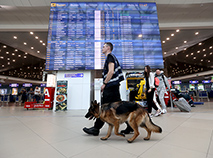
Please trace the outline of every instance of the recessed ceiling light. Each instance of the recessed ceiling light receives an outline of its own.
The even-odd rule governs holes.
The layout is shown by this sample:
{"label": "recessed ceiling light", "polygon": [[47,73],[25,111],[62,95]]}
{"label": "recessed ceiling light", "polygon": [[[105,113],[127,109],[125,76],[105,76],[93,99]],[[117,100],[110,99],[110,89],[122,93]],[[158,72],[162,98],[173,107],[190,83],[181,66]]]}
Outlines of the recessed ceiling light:
{"label": "recessed ceiling light", "polygon": [[24,58],[27,58],[25,55]]}
{"label": "recessed ceiling light", "polygon": [[40,53],[40,51],[37,51],[37,53]]}
{"label": "recessed ceiling light", "polygon": [[12,53],[12,55],[15,55],[15,53]]}
{"label": "recessed ceiling light", "polygon": [[184,48],[185,51],[187,48]]}
{"label": "recessed ceiling light", "polygon": [[31,32],[30,32],[31,35],[35,33]]}
{"label": "recessed ceiling light", "polygon": [[165,39],[167,40],[171,39],[169,38],[169,37]]}
{"label": "recessed ceiling light", "polygon": [[40,43],[43,43],[42,39],[41,41],[40,39]]}
{"label": "recessed ceiling light", "polygon": [[8,65],[10,65],[10,62],[8,62]]}
{"label": "recessed ceiling light", "polygon": [[25,52],[25,56],[26,55],[29,53]]}
{"label": "recessed ceiling light", "polygon": [[4,65],[1,66],[4,67]]}
{"label": "recessed ceiling light", "polygon": [[18,55],[18,57],[21,57],[21,55]]}
{"label": "recessed ceiling light", "polygon": [[24,41],[24,45],[27,45],[26,41],[25,43]]}
{"label": "recessed ceiling light", "polygon": [[15,49],[16,53],[18,50],[19,49]]}
{"label": "recessed ceiling light", "polygon": [[176,32],[179,32],[181,30],[177,29]]}
{"label": "recessed ceiling light", "polygon": [[8,47],[4,45],[3,48],[7,48]]}
{"label": "recessed ceiling light", "polygon": [[34,47],[31,47],[31,49],[34,49]]}
{"label": "recessed ceiling light", "polygon": [[188,57],[188,55],[185,56]]}
{"label": "recessed ceiling light", "polygon": [[162,41],[162,43],[165,43],[165,41]]}
{"label": "recessed ceiling light", "polygon": [[7,60],[10,60],[10,58],[7,58]]}
{"label": "recessed ceiling light", "polygon": [[15,60],[12,61],[15,62]]}
{"label": "recessed ceiling light", "polygon": [[199,43],[199,45],[202,45],[202,43]]}
{"label": "recessed ceiling light", "polygon": [[187,41],[184,41],[184,43],[187,43]]}
{"label": "recessed ceiling light", "polygon": [[45,45],[45,43],[42,44]]}
{"label": "recessed ceiling light", "polygon": [[212,46],[210,46],[209,49],[212,49]]}
{"label": "recessed ceiling light", "polygon": [[174,34],[171,34],[171,36],[174,36]]}
{"label": "recessed ceiling light", "polygon": [[192,58],[195,59],[196,59],[196,57]]}
{"label": "recessed ceiling light", "polygon": [[38,39],[38,36],[35,36],[36,39]]}
{"label": "recessed ceiling light", "polygon": [[174,48],[177,49],[178,49],[178,47]]}
{"label": "recessed ceiling light", "polygon": [[17,36],[13,36],[14,39],[17,39]]}
{"label": "recessed ceiling light", "polygon": [[[138,37],[142,37],[142,34],[139,34]],[[40,42],[42,43],[41,40]]]}
{"label": "recessed ceiling light", "polygon": [[209,54],[212,55],[212,52]]}
{"label": "recessed ceiling light", "polygon": [[210,60],[207,61],[210,62]]}
{"label": "recessed ceiling light", "polygon": [[198,35],[199,33],[200,32],[196,32],[195,35]]}
{"label": "recessed ceiling light", "polygon": [[204,54],[204,58],[206,55],[207,54]]}
{"label": "recessed ceiling light", "polygon": [[9,52],[6,52],[6,54],[9,54]]}
{"label": "recessed ceiling light", "polygon": [[205,49],[202,50],[205,51]]}
{"label": "recessed ceiling light", "polygon": [[190,54],[193,55],[193,53]]}

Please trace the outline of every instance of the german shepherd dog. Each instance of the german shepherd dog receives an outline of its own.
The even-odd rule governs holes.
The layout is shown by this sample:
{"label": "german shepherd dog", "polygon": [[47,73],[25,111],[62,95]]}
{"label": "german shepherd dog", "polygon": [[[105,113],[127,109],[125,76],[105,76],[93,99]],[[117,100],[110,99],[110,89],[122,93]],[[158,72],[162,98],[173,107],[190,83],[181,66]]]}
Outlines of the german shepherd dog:
{"label": "german shepherd dog", "polygon": [[130,143],[132,142],[138,137],[139,133],[138,128],[139,126],[143,128],[148,132],[147,137],[144,138],[144,140],[149,140],[151,135],[151,132],[154,132],[161,133],[162,131],[161,127],[158,126],[153,123],[147,111],[140,105],[136,103],[132,102],[124,101],[120,101],[111,103],[103,104],[101,107],[98,102],[95,100],[94,102],[92,101],[87,114],[86,113],[85,117],[90,119],[94,118],[92,117],[99,118],[103,121],[108,123],[109,126],[108,131],[106,136],[101,138],[101,140],[106,140],[110,137],[113,127],[115,127],[114,132],[116,135],[120,136],[125,137],[125,135],[121,133],[119,133],[119,125],[127,121],[134,131],[134,134],[130,139],[126,140]]}

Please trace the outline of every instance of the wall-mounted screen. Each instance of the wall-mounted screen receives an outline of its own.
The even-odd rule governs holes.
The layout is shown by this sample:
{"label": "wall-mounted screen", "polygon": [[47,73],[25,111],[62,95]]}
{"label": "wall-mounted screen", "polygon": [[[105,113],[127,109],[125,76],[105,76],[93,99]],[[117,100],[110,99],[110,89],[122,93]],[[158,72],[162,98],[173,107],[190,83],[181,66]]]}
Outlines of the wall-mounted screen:
{"label": "wall-mounted screen", "polygon": [[12,88],[12,95],[18,95],[18,88]]}
{"label": "wall-mounted screen", "polygon": [[198,90],[200,90],[204,91],[204,85],[202,84],[198,84]]}
{"label": "wall-mounted screen", "polygon": [[116,55],[123,69],[142,69],[146,65],[150,65],[151,68],[163,68],[163,60],[160,36],[156,4],[155,3],[121,2],[57,2],[51,4],[49,20],[48,38],[46,60],[46,70],[77,70],[98,69],[102,69],[106,57],[101,52],[104,42],[110,42],[114,44],[114,49],[112,53]]}
{"label": "wall-mounted screen", "polygon": [[0,89],[0,95],[4,95],[7,94],[7,89]]}

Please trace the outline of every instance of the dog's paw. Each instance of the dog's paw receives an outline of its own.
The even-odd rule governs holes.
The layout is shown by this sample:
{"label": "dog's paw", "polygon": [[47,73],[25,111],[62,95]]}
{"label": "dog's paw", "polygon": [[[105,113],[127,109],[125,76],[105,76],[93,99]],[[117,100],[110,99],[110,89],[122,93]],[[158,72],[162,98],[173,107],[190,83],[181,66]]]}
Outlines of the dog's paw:
{"label": "dog's paw", "polygon": [[100,139],[104,141],[108,139],[109,138],[103,137],[101,138]]}

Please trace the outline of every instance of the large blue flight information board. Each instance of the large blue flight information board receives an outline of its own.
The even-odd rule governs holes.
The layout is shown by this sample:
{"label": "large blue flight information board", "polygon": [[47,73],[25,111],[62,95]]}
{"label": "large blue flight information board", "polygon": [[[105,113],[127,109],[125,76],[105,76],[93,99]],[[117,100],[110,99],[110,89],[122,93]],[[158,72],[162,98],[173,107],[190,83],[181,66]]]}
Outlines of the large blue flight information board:
{"label": "large blue flight information board", "polygon": [[51,4],[49,20],[48,38],[46,60],[46,70],[83,70],[102,69],[106,57],[102,53],[102,47],[105,42],[111,42],[114,46],[113,53],[118,59],[123,69],[143,69],[145,65],[150,65],[151,68],[163,68],[163,59],[160,36],[156,4],[155,3],[119,2],[57,2]]}

